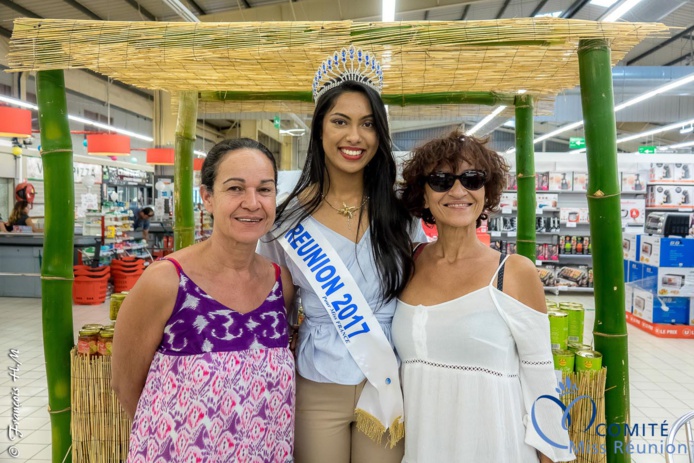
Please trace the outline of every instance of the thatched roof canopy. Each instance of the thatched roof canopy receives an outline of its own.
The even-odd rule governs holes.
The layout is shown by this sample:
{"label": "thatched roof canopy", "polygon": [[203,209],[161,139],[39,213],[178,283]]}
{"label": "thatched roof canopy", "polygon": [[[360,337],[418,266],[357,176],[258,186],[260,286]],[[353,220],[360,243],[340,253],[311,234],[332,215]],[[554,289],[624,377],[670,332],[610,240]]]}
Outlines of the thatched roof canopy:
{"label": "thatched roof canopy", "polygon": [[204,101],[228,100],[228,92],[233,92],[234,99],[247,93],[264,92],[266,100],[277,101],[310,103],[311,82],[318,66],[329,53],[352,44],[379,56],[384,69],[384,97],[390,96],[393,104],[409,104],[410,96],[464,92],[492,93],[498,97],[493,103],[507,101],[521,89],[542,99],[547,99],[578,84],[577,47],[581,39],[602,38],[611,44],[613,65],[645,37],[669,37],[669,28],[658,23],[607,23],[549,18],[525,18],[491,21],[366,23],[346,21],[334,22],[177,23],[19,19],[15,21],[9,56],[10,67],[17,71],[86,68],[138,87],[171,91],[200,91]]}

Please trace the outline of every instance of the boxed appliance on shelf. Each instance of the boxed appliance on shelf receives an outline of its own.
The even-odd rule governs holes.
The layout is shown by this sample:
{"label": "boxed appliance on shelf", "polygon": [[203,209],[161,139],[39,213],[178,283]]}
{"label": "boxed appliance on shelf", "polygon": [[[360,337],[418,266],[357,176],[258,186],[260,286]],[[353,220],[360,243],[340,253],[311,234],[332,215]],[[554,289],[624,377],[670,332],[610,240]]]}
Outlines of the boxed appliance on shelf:
{"label": "boxed appliance on shelf", "polygon": [[625,287],[625,311],[628,312],[632,313],[633,311],[633,298],[634,288],[631,284],[626,284]]}
{"label": "boxed appliance on shelf", "polygon": [[639,262],[629,261],[628,267],[627,282],[633,283],[637,285],[640,285],[643,279],[643,275],[644,269],[643,271],[644,264]]}
{"label": "boxed appliance on shelf", "polygon": [[676,181],[675,176],[675,164],[671,163],[651,163],[649,179],[652,182],[672,182]]}
{"label": "boxed appliance on shelf", "polygon": [[544,217],[540,216],[536,218],[536,232],[543,233],[559,233],[560,229],[560,218],[555,216],[551,217]]}
{"label": "boxed appliance on shelf", "polygon": [[556,286],[581,287],[590,287],[591,280],[590,276],[589,267],[587,266],[577,265],[579,266],[561,266],[556,273]]}
{"label": "boxed appliance on shelf", "polygon": [[669,208],[678,208],[681,200],[681,190],[677,194],[674,190],[681,187],[674,185],[647,185],[646,206],[650,207]]}
{"label": "boxed appliance on shelf", "polygon": [[640,257],[640,250],[641,236],[643,235],[637,234],[632,235],[628,234],[623,234],[623,256],[625,260],[634,261],[639,261]]}
{"label": "boxed appliance on shelf", "polygon": [[536,260],[545,261],[558,261],[558,248],[557,244],[541,243],[543,244],[536,244]]}
{"label": "boxed appliance on shelf", "polygon": [[694,182],[694,164],[690,163],[674,163],[674,179],[677,181]]}
{"label": "boxed appliance on shelf", "polygon": [[549,190],[556,191],[571,191],[573,188],[573,177],[572,172],[549,172]]}
{"label": "boxed appliance on shelf", "polygon": [[544,191],[549,190],[549,172],[536,172],[536,191]]}
{"label": "boxed appliance on shelf", "polygon": [[621,172],[621,192],[641,192],[645,191],[648,177],[649,176],[648,171],[641,171],[637,172]]}
{"label": "boxed appliance on shelf", "polygon": [[689,324],[690,306],[691,302],[690,298],[684,297],[660,297],[655,295],[650,291],[645,290],[638,288],[633,288],[633,314],[651,323],[664,324]]}
{"label": "boxed appliance on shelf", "polygon": [[645,223],[645,199],[621,199],[620,202],[621,207],[622,227],[623,229],[628,230],[633,233],[643,232],[643,228]]}
{"label": "boxed appliance on shelf", "polygon": [[517,190],[517,185],[516,172],[508,172],[506,175],[506,190]]}
{"label": "boxed appliance on shelf", "polygon": [[575,236],[568,235],[564,236],[560,236],[558,249],[560,254],[567,255],[587,255],[591,254],[591,240],[589,236]]}
{"label": "boxed appliance on shelf", "polygon": [[517,207],[517,193],[502,193],[500,200],[499,207],[501,209],[509,209]]}
{"label": "boxed appliance on shelf", "polygon": [[583,172],[573,172],[573,191],[587,191],[588,179],[587,173]]}
{"label": "boxed appliance on shelf", "polygon": [[679,206],[684,207],[693,207],[694,201],[694,186],[676,186],[674,189],[674,200]]}
{"label": "boxed appliance on shelf", "polygon": [[540,279],[545,287],[552,287],[556,286],[555,275],[556,271],[556,267],[552,265],[544,265],[538,268],[538,275]]}
{"label": "boxed appliance on shelf", "polygon": [[658,267],[657,280],[657,294],[661,296],[684,297],[694,297],[694,268],[670,267]]}
{"label": "boxed appliance on shelf", "polygon": [[566,208],[562,207],[560,210],[560,218],[561,222],[572,223],[589,223],[589,216],[587,208]]}
{"label": "boxed appliance on shelf", "polygon": [[641,240],[639,261],[651,265],[662,267],[694,267],[694,239],[689,238],[669,237],[662,237],[658,235],[644,235],[639,239]]}
{"label": "boxed appliance on shelf", "polygon": [[557,208],[558,204],[558,194],[552,194],[540,193],[536,195],[536,206],[538,209],[551,208]]}

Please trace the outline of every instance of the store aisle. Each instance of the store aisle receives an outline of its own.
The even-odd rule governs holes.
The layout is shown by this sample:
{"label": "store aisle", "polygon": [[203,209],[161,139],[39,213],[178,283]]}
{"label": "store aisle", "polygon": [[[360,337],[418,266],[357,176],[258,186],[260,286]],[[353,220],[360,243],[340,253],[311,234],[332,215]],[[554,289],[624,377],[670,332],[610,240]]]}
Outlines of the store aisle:
{"label": "store aisle", "polygon": [[[47,409],[47,387],[45,375],[41,326],[41,304],[40,299],[0,298],[0,369],[3,373],[0,381],[0,462],[39,462],[50,461],[50,427]],[[687,411],[694,410],[694,340],[659,339],[629,325],[632,423],[646,430],[646,437],[640,432],[632,441],[638,453],[632,455],[632,463],[662,463],[664,459],[660,448],[666,439],[660,436],[660,426],[665,421],[670,424]],[[75,332],[85,323],[108,323],[108,304],[95,306],[74,306],[74,319]],[[20,405],[18,426],[23,438],[10,442],[6,428],[12,424],[12,388],[16,388]],[[590,296],[548,296],[552,299],[582,302],[586,308],[586,327],[592,327],[594,319],[593,302]],[[661,454],[649,453],[648,444],[655,444]],[[13,459],[7,452],[11,446],[20,453]],[[10,375],[10,367],[17,367],[17,382]],[[17,358],[19,365],[9,356],[12,349],[18,351]],[[586,329],[586,343],[593,339]],[[657,429],[652,434],[653,423],[657,423]],[[676,461],[687,461],[681,455]],[[679,434],[681,442],[684,435],[683,431]]]}

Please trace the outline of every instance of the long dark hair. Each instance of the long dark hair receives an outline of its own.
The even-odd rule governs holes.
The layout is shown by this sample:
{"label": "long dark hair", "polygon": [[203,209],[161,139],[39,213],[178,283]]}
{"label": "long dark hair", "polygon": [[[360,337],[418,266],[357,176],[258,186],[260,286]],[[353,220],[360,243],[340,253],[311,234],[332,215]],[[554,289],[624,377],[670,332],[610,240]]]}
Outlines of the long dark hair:
{"label": "long dark hair", "polygon": [[[369,197],[368,217],[372,251],[380,279],[385,302],[391,300],[400,293],[408,281],[413,269],[409,231],[411,223],[409,214],[396,195],[394,187],[396,179],[396,167],[391,148],[391,141],[385,108],[378,94],[370,88],[360,83],[348,81],[324,93],[317,102],[311,125],[311,135],[306,162],[296,186],[286,200],[278,206],[276,220],[277,226],[287,230],[305,219],[317,210],[322,200],[322,194],[330,184],[330,178],[326,169],[325,154],[321,138],[324,118],[334,106],[338,97],[349,92],[361,93],[368,99],[373,113],[373,120],[378,139],[378,148],[373,158],[364,168],[364,195]],[[303,208],[288,208],[291,202],[312,185],[317,185],[308,198]]]}
{"label": "long dark hair", "polygon": [[8,224],[12,225],[19,221],[19,220],[24,214],[24,209],[28,207],[29,205],[28,201],[24,200],[20,200],[16,202],[12,211],[10,214]]}

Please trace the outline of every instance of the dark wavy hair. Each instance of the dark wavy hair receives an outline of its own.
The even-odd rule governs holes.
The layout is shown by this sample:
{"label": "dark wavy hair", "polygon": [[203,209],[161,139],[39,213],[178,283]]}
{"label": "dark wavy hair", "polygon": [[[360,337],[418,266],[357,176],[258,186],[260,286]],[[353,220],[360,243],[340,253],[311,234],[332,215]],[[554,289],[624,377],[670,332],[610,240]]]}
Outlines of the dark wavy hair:
{"label": "dark wavy hair", "polygon": [[261,143],[255,140],[247,138],[238,138],[234,139],[226,139],[219,142],[210,149],[203,163],[201,171],[201,184],[205,186],[208,192],[212,192],[219,165],[229,152],[241,149],[252,149],[257,150],[264,154],[272,163],[275,183],[277,183],[278,172],[275,158],[268,148]]}
{"label": "dark wavy hair", "polygon": [[431,140],[414,150],[410,159],[405,162],[403,172],[403,182],[401,186],[402,201],[413,216],[422,218],[427,224],[434,224],[435,220],[429,209],[424,207],[425,179],[430,174],[443,167],[448,167],[454,172],[462,162],[466,162],[476,169],[483,170],[486,174],[484,209],[481,215],[477,218],[476,226],[480,227],[481,221],[488,218],[487,212],[497,212],[501,196],[506,184],[506,175],[509,171],[509,166],[501,155],[485,146],[489,142],[488,138],[481,139],[471,136],[464,135],[461,131],[455,130],[446,136]]}
{"label": "dark wavy hair", "polygon": [[8,225],[14,225],[24,214],[23,210],[29,206],[29,202],[25,200],[18,200],[15,204],[9,216]]}
{"label": "dark wavy hair", "polygon": [[[397,197],[395,189],[396,173],[396,165],[392,154],[390,133],[384,104],[377,93],[369,87],[359,83],[348,81],[324,93],[317,102],[311,125],[311,136],[308,148],[308,155],[299,179],[295,188],[284,202],[278,206],[276,220],[277,227],[286,231],[305,219],[318,209],[322,200],[322,194],[330,184],[330,178],[326,169],[325,154],[321,138],[324,118],[334,106],[338,97],[346,93],[362,93],[368,100],[373,113],[373,120],[378,139],[377,152],[364,169],[364,195],[369,197],[368,217],[373,256],[381,282],[384,301],[392,300],[400,293],[409,279],[413,269],[409,232],[411,225],[411,218],[404,206]],[[302,208],[287,208],[303,191],[315,185]],[[359,226],[362,218],[360,214]]]}

